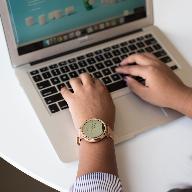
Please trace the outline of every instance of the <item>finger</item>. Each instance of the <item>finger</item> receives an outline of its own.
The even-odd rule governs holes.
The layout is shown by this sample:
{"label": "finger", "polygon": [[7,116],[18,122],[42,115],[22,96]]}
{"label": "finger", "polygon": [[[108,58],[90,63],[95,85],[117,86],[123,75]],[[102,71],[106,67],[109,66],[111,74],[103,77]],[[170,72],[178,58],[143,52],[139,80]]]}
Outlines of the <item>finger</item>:
{"label": "finger", "polygon": [[131,64],[136,63],[140,65],[150,65],[152,63],[151,59],[142,54],[134,54],[136,55],[132,55],[123,60],[120,65],[127,65]]}
{"label": "finger", "polygon": [[147,52],[142,54],[149,58],[154,60],[158,60],[158,58],[154,55],[150,53]]}
{"label": "finger", "polygon": [[137,95],[142,98],[145,96],[147,87],[145,87],[145,86],[138,82],[134,79],[130,77],[126,77],[126,81],[129,88]]}
{"label": "finger", "polygon": [[144,66],[134,65],[136,66],[123,66],[116,68],[116,72],[123,74],[135,76],[139,76],[145,78],[146,78],[146,76],[147,68]]}
{"label": "finger", "polygon": [[80,78],[72,78],[71,80],[70,78],[70,83],[72,88],[74,92],[78,91],[82,86],[82,83]]}
{"label": "finger", "polygon": [[72,93],[65,87],[64,86],[61,90],[61,93],[65,101],[66,99],[67,103],[72,96]]}
{"label": "finger", "polygon": [[84,73],[79,76],[79,77],[81,80],[83,85],[93,84],[94,83],[94,79],[91,77],[92,76],[87,73]]}
{"label": "finger", "polygon": [[95,80],[95,85],[98,86],[100,86],[106,89],[107,89],[104,83],[98,79]]}

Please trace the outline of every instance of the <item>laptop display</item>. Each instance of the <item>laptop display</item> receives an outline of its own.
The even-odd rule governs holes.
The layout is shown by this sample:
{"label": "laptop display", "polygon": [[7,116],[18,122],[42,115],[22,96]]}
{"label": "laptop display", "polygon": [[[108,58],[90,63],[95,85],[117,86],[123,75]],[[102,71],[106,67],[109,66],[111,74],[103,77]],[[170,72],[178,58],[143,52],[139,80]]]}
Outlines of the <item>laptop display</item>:
{"label": "laptop display", "polygon": [[35,51],[55,45],[91,34],[95,33],[130,22],[146,17],[146,4],[145,0],[69,0],[71,1],[63,0],[17,0],[19,1],[11,0],[7,0],[9,9],[12,27],[14,31],[15,40],[18,47],[18,51],[19,55],[23,55]]}

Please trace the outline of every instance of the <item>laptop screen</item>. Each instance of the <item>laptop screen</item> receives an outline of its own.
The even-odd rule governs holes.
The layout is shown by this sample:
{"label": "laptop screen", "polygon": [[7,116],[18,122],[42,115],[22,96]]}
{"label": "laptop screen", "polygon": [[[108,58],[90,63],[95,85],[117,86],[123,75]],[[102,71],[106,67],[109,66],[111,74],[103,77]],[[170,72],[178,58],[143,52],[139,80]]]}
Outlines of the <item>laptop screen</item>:
{"label": "laptop screen", "polygon": [[88,35],[92,34],[128,23],[146,17],[146,4],[145,0],[69,0],[7,0],[11,21],[16,43],[18,47],[18,51],[19,55],[23,55],[35,51],[42,49]]}

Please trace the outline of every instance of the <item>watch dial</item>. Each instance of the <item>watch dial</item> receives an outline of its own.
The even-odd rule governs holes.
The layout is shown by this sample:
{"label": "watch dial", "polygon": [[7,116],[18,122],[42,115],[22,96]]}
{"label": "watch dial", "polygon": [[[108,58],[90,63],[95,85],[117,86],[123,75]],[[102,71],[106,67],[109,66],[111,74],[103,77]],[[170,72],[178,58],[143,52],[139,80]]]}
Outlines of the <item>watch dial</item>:
{"label": "watch dial", "polygon": [[104,131],[105,128],[104,127],[103,123],[99,121],[95,120],[91,120],[84,124],[83,131],[84,135],[85,135],[89,138],[96,138],[102,135]]}

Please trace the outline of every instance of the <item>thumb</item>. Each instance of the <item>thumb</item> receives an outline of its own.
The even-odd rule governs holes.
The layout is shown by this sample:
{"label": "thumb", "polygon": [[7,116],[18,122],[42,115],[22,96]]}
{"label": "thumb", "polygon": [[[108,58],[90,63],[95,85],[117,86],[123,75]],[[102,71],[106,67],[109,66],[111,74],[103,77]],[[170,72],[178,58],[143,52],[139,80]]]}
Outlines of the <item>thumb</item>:
{"label": "thumb", "polygon": [[129,88],[137,95],[142,98],[142,96],[143,98],[146,92],[146,87],[134,79],[130,77],[126,77],[126,81]]}

